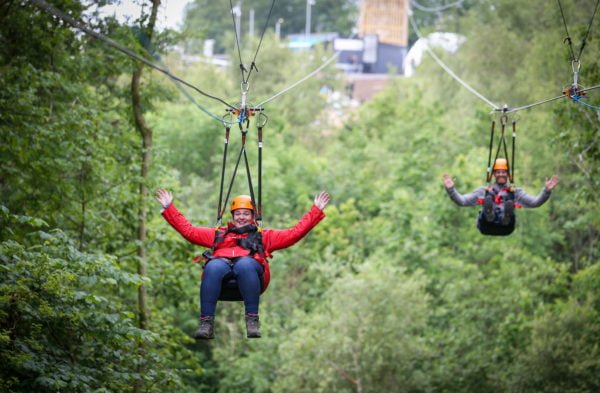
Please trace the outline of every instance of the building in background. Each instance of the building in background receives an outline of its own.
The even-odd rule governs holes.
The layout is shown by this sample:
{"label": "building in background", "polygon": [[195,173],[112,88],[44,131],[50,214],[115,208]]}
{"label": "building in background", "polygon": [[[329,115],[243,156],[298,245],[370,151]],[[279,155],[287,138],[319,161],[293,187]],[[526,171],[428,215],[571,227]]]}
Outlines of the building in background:
{"label": "building in background", "polygon": [[391,68],[395,69],[397,73],[403,73],[402,65],[407,51],[409,30],[408,25],[409,0],[363,0],[361,3],[358,30],[359,37],[364,40],[364,47],[362,60],[365,73],[388,73]]}
{"label": "building in background", "polygon": [[349,38],[335,38],[334,43],[334,50],[339,52],[339,56],[337,66],[346,72],[347,90],[351,98],[359,102],[364,102],[383,89],[387,85],[392,74],[400,75],[404,74],[404,63],[408,48],[408,38],[409,34],[408,25],[409,0],[362,0],[357,28],[357,37]]}

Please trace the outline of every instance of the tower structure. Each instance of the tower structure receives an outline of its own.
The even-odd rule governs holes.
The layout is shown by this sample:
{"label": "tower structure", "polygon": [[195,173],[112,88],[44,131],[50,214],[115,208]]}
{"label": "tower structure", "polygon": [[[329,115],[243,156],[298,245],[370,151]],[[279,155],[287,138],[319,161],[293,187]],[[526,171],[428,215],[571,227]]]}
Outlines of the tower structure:
{"label": "tower structure", "polygon": [[408,22],[409,0],[362,0],[360,8],[359,26],[359,33],[361,37],[364,37],[376,35],[379,43],[387,44],[404,47],[408,47]]}

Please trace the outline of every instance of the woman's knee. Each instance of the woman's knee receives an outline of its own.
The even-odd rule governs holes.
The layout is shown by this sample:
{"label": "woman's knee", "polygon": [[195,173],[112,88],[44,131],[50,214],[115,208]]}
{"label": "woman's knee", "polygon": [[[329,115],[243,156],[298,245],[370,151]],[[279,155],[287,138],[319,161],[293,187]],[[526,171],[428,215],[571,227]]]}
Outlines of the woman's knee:
{"label": "woman's knee", "polygon": [[238,274],[242,274],[248,272],[255,272],[259,274],[263,274],[263,269],[261,264],[255,259],[251,257],[242,257],[236,261],[233,270]]}
{"label": "woman's knee", "polygon": [[205,264],[204,269],[204,276],[213,276],[224,277],[231,269],[228,261],[224,259],[212,259]]}

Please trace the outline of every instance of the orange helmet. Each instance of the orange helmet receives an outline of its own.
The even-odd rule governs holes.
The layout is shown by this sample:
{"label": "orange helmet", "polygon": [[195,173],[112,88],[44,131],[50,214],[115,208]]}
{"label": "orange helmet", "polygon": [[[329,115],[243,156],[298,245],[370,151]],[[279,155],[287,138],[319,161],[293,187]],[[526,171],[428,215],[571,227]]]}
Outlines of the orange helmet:
{"label": "orange helmet", "polygon": [[254,205],[253,205],[251,197],[247,195],[240,195],[235,197],[232,201],[231,207],[230,211],[233,212],[234,210],[241,209],[247,209],[254,210]]}
{"label": "orange helmet", "polygon": [[508,166],[508,162],[507,159],[503,158],[497,158],[494,163],[493,168],[494,172],[496,170],[504,170],[508,171],[509,170]]}

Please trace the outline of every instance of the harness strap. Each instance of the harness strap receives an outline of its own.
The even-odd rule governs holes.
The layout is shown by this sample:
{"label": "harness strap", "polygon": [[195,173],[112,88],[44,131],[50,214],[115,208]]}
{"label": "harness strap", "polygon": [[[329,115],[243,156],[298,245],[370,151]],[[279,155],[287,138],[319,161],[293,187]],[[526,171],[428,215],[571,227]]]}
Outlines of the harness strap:
{"label": "harness strap", "polygon": [[230,131],[229,125],[225,126],[224,150],[222,165],[221,177],[220,184],[219,201],[217,215],[217,227],[221,222],[224,209],[223,208],[223,199],[222,201],[224,181],[226,166],[228,147]]}
{"label": "harness strap", "polygon": [[[478,198],[476,202],[479,205],[483,205],[485,199],[488,195],[492,195],[495,205],[501,205],[505,201],[511,200],[515,201],[514,187],[507,187],[500,189],[498,193],[492,192],[494,188],[490,186],[487,186],[485,196],[484,198]],[[515,208],[522,208],[522,204],[516,203],[514,205]],[[506,192],[507,196],[505,200],[501,194],[502,192]]]}
{"label": "harness strap", "polygon": [[[218,244],[223,242],[227,234],[231,233],[242,234],[248,234],[248,236],[244,238],[238,238],[236,242],[237,245],[250,251],[251,255],[258,253],[261,258],[265,258],[264,247],[262,240],[262,229],[252,224],[250,224],[239,228],[237,227],[226,228],[228,229],[215,228],[215,236],[210,250],[206,250],[202,255],[206,261],[210,260],[214,258],[214,252]],[[193,261],[196,262],[198,257]]]}
{"label": "harness strap", "polygon": [[[507,159],[508,173],[508,178],[512,184],[514,181],[514,166],[516,146],[516,121],[512,120],[512,138],[511,157],[509,161],[508,147],[506,140],[505,132],[507,120],[507,116],[505,113],[501,118],[501,126],[500,135],[498,141],[498,145],[493,160],[492,159],[492,153],[494,145],[495,121],[492,121],[490,136],[490,140],[488,158],[488,163],[486,177],[486,182],[490,184],[493,174],[493,165],[500,156],[501,149],[503,152],[503,156]],[[508,110],[504,107],[504,111]]]}
{"label": "harness strap", "polygon": [[262,223],[262,163],[263,131],[263,126],[259,124],[258,129],[258,188],[258,196],[256,208],[257,212],[256,219],[257,223]]}
{"label": "harness strap", "polygon": [[490,136],[490,141],[488,159],[488,163],[486,177],[486,182],[488,183],[490,182],[492,177],[493,169],[491,158],[493,146],[495,127],[495,121],[492,121]]}
{"label": "harness strap", "polygon": [[509,166],[509,174],[508,172],[510,182],[512,183],[514,182],[515,164],[515,154],[516,132],[516,121],[513,120],[512,125],[512,155],[511,160]]}

